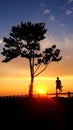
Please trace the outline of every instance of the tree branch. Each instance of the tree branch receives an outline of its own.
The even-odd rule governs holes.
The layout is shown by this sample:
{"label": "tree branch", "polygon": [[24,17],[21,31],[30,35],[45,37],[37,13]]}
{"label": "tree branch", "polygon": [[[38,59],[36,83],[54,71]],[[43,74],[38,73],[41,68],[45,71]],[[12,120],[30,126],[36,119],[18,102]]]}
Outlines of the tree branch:
{"label": "tree branch", "polygon": [[41,65],[41,62],[36,69],[34,73],[35,74]]}
{"label": "tree branch", "polygon": [[47,64],[46,65],[44,68],[45,69],[43,69],[38,73],[35,75],[33,76],[36,77],[37,76],[45,70],[50,62]]}

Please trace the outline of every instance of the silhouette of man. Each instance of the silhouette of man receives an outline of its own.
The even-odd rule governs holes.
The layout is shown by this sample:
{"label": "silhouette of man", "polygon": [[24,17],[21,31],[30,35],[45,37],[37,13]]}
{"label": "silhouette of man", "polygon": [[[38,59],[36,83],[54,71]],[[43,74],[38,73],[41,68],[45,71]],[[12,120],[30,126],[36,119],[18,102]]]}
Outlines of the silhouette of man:
{"label": "silhouette of man", "polygon": [[57,90],[59,90],[60,93],[62,90],[62,86],[61,81],[58,76],[56,82],[56,94],[58,91]]}

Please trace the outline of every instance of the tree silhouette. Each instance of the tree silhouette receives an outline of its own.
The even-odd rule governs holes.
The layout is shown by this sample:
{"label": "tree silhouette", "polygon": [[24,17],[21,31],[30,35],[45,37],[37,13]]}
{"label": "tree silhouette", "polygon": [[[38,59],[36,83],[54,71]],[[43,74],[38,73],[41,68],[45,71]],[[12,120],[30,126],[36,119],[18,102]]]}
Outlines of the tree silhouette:
{"label": "tree silhouette", "polygon": [[[45,28],[45,23],[37,23],[33,24],[30,22],[25,23],[21,22],[21,24],[16,26],[12,26],[11,32],[9,34],[9,38],[4,37],[3,42],[4,40],[5,44],[3,48],[3,50],[1,54],[6,57],[5,58],[2,62],[8,62],[14,58],[18,57],[19,55],[24,58],[27,58],[29,60],[30,72],[31,79],[29,87],[29,96],[32,96],[33,94],[33,89],[34,77],[35,77],[41,73],[46,69],[48,64],[53,61],[60,61],[62,57],[59,57],[60,51],[59,49],[56,49],[56,45],[51,46],[50,48],[46,48],[44,51],[42,50],[39,42],[44,39],[45,39],[45,36],[44,36],[47,30]],[[39,73],[38,70],[42,64],[44,64],[44,67]]]}

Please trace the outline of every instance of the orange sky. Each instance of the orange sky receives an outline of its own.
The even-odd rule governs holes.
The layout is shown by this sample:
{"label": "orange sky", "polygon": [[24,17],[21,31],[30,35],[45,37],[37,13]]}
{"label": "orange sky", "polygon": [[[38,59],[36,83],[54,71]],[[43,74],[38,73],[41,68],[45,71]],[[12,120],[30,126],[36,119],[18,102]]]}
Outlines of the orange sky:
{"label": "orange sky", "polygon": [[[34,93],[38,93],[38,90],[42,88],[46,90],[45,91],[46,93],[55,92],[55,82],[57,75],[61,79],[63,87],[63,92],[69,91],[73,91],[73,56],[72,58],[73,50],[73,45],[71,44],[73,40],[73,38],[66,38],[61,41],[59,41],[51,37],[48,37],[46,41],[45,39],[42,43],[42,47],[43,49],[48,46],[48,42],[50,47],[51,44],[49,43],[53,43],[54,40],[56,44],[57,42],[57,48],[60,48],[61,52],[61,54],[60,55],[64,56],[63,57],[61,61],[57,62],[51,62],[48,66],[46,70],[37,77],[35,77],[34,84]],[[11,62],[5,63],[0,62],[0,95],[7,95],[28,94],[28,92],[30,81],[30,73],[28,63],[28,61],[24,59],[26,58],[16,58],[18,59],[13,59]],[[5,57],[0,56],[0,61]]]}

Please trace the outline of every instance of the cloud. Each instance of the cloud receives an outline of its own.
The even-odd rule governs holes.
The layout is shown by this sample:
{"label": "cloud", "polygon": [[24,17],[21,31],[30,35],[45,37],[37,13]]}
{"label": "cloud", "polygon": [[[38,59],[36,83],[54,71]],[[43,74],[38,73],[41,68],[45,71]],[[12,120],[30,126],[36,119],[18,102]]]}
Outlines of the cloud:
{"label": "cloud", "polygon": [[72,10],[67,10],[66,12],[66,16],[67,14],[68,16],[72,14],[73,12]]}
{"label": "cloud", "polygon": [[64,5],[63,7],[61,7],[62,10],[66,10],[65,9]]}
{"label": "cloud", "polygon": [[3,41],[3,39],[0,39],[0,45]]}
{"label": "cloud", "polygon": [[61,40],[60,41],[57,37],[57,39],[51,35],[47,34],[46,39],[42,41],[42,45],[41,43],[43,51],[44,50],[46,45],[46,48],[52,46],[50,45],[56,44],[57,48],[60,48],[61,52],[62,57],[63,55],[63,60],[67,60],[68,62],[68,60],[73,63],[72,60],[73,62],[73,37],[72,36],[68,37],[70,36],[63,36],[65,37]]}
{"label": "cloud", "polygon": [[46,9],[44,12],[44,14],[49,14],[50,12],[50,10]]}
{"label": "cloud", "polygon": [[73,38],[71,37],[65,37],[63,41],[64,45],[62,49],[63,49],[64,57],[65,60],[67,60],[73,64],[72,60],[73,62]]}
{"label": "cloud", "polygon": [[54,44],[57,45],[58,48],[61,48],[61,41],[58,39],[57,39],[51,35],[49,34],[47,34],[45,39],[41,41],[41,47],[43,51],[44,49],[50,47]]}
{"label": "cloud", "polygon": [[46,75],[48,75],[48,71],[49,73],[49,75],[55,75],[53,74],[62,75],[70,75],[68,74],[72,75],[71,74],[73,75],[73,37],[71,36],[65,36],[61,39],[57,38],[59,37],[55,38],[54,36],[47,34],[47,37],[46,38],[41,45],[42,45],[43,50],[48,47],[51,47],[54,43],[56,46],[56,48],[60,49],[60,56],[62,56],[62,60],[61,61],[57,63],[53,63],[49,64],[49,67],[48,67]]}
{"label": "cloud", "polygon": [[71,4],[73,1],[73,0],[68,0],[68,4]]}
{"label": "cloud", "polygon": [[40,3],[41,8],[42,7],[45,7],[45,3]]}
{"label": "cloud", "polygon": [[65,24],[63,23],[61,25],[63,28]]}
{"label": "cloud", "polygon": [[[3,39],[0,39],[0,57],[1,57],[1,52],[3,48]],[[0,58],[0,59],[1,59],[1,58]]]}
{"label": "cloud", "polygon": [[54,15],[50,15],[49,18],[52,22],[53,21],[55,20],[55,16]]}

